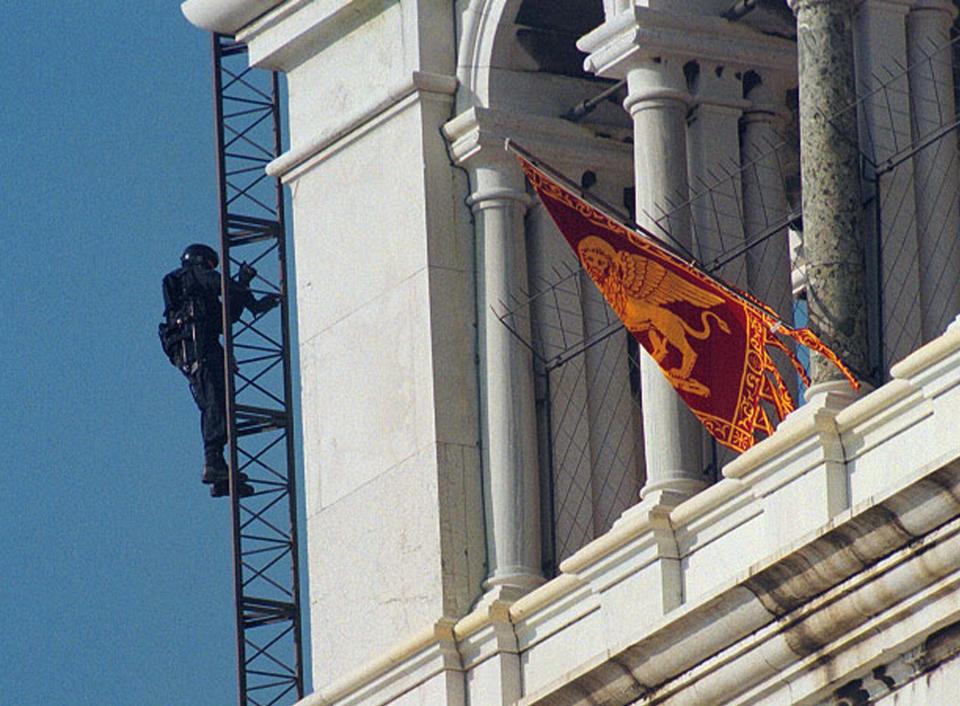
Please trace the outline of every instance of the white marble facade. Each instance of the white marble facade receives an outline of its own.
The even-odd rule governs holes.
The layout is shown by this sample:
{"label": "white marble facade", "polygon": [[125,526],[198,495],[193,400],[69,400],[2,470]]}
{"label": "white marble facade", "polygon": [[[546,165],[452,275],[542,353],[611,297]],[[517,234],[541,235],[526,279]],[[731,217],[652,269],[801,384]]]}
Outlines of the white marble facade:
{"label": "white marble facade", "polygon": [[[881,186],[891,195],[877,212],[900,256],[880,263],[886,289],[912,293],[884,309],[888,381],[860,400],[825,392],[789,418],[771,438],[710,474],[711,445],[649,360],[631,366],[623,331],[545,371],[544,360],[602,332],[607,311],[582,279],[554,298],[515,304],[565,277],[575,262],[548,217],[530,195],[503,140],[512,138],[573,178],[618,208],[633,208],[639,223],[668,230],[706,260],[735,247],[799,205],[793,107],[798,82],[792,16],[785,2],[764,2],[738,16],[726,0],[186,0],[183,13],[202,28],[235,35],[249,46],[251,63],[284,72],[289,89],[290,150],[268,167],[292,192],[301,375],[314,692],[300,706],[375,704],[474,706],[660,703],[843,704],[864,690],[877,704],[952,703],[958,628],[960,445],[954,426],[960,406],[960,329],[942,332],[960,309],[960,289],[924,283],[960,280],[960,204],[934,197],[917,184],[931,172],[958,182],[956,136],[899,164]],[[949,62],[929,61],[928,42],[948,36],[954,5],[936,0],[861,0],[854,25],[859,76],[892,58],[913,64],[893,114],[866,102],[859,113],[864,151],[934,134],[954,105],[934,102],[952,82]],[[723,276],[755,289],[781,309],[791,305],[791,266],[784,221],[768,244],[725,266]],[[582,120],[563,119],[568,109],[622,80],[626,85]],[[511,306],[518,311],[510,333],[497,316]]]}

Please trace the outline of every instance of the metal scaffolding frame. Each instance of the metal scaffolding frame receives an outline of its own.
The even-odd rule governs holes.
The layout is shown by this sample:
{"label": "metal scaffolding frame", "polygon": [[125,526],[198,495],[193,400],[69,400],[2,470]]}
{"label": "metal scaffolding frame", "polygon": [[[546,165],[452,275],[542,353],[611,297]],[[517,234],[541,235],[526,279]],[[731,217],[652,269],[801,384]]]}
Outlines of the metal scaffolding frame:
{"label": "metal scaffolding frame", "polygon": [[[281,154],[281,120],[277,73],[248,68],[246,46],[225,35],[212,34],[219,209],[226,383],[236,614],[239,706],[269,706],[293,703],[304,695],[297,525],[294,434],[283,186],[264,172],[267,163]],[[250,289],[258,296],[268,294],[279,298],[279,307],[232,323],[229,278],[234,276],[244,262],[258,270]],[[241,498],[235,491],[242,479],[255,489],[252,495]]]}

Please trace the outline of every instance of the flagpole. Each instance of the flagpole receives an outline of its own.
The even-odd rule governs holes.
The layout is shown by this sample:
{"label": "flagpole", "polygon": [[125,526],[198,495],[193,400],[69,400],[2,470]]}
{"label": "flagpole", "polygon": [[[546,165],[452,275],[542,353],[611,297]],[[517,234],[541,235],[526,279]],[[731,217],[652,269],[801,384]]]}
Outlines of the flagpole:
{"label": "flagpole", "polygon": [[[505,138],[505,149],[518,155],[546,173],[595,208],[627,228],[655,243],[714,281],[735,298],[755,309],[759,309],[756,303],[716,275],[707,271],[703,265],[668,233],[664,232],[683,252],[678,252],[671,244],[656,237],[647,229],[628,218],[618,209],[596,195],[587,192],[580,186],[559,171],[533,155],[510,138]],[[784,321],[780,317],[771,315],[769,310],[764,309],[763,313],[775,322],[775,329],[781,327],[793,330],[793,326]]]}

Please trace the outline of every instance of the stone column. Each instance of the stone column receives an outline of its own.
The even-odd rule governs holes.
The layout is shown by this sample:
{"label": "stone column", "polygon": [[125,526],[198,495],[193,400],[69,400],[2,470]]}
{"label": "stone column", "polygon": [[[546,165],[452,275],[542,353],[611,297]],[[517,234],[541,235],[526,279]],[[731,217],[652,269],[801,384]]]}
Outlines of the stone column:
{"label": "stone column", "polygon": [[[950,129],[930,145],[917,152],[913,160],[919,254],[921,318],[923,340],[928,341],[942,333],[960,311],[960,207],[957,195],[960,190],[957,133]],[[911,69],[909,79],[914,144],[918,144],[956,118],[950,43],[950,30],[957,12],[953,3],[942,0],[920,0],[907,17],[907,49]]]}
{"label": "stone column", "polygon": [[[524,232],[524,212],[530,203],[518,165],[505,159],[475,167],[471,173],[475,189],[469,199],[476,221],[477,257],[477,292],[481,404],[481,436],[489,568],[485,587],[498,595],[508,588],[515,596],[542,583],[537,434],[532,361],[530,351],[498,320],[493,310],[521,291],[527,291],[527,263]],[[529,340],[529,331],[518,332]]]}
{"label": "stone column", "polygon": [[[746,98],[750,102],[742,117],[741,152],[744,169],[742,178],[744,221],[747,241],[754,239],[789,212],[785,181],[786,157],[782,131],[787,114],[785,103],[786,85],[771,77],[760,76],[752,85],[747,86]],[[785,322],[793,322],[793,305],[788,230],[784,229],[747,252],[747,277],[750,291],[761,298],[778,312]]]}
{"label": "stone column", "polygon": [[[636,211],[637,222],[658,236],[662,232],[651,221],[667,207],[668,201],[678,202],[684,200],[688,194],[685,119],[690,100],[681,65],[672,59],[645,60],[627,72],[628,94],[623,106],[633,118],[634,128]],[[670,385],[656,363],[646,352],[641,352],[642,399],[647,479],[640,495],[645,498],[670,494],[671,502],[688,497],[705,487],[700,440],[701,426]],[[692,245],[689,212],[674,214],[664,225],[673,238],[689,249]]]}
{"label": "stone column", "polygon": [[[825,341],[856,371],[862,373],[867,367],[867,333],[863,230],[857,146],[849,137],[857,134],[856,114],[850,110],[843,111],[855,100],[852,28],[852,0],[789,0],[798,22],[801,154],[804,226],[804,249],[807,261],[809,307],[811,323]],[[816,387],[808,392],[808,397],[834,385],[816,385],[842,381],[842,374],[828,361],[813,355],[810,370]]]}

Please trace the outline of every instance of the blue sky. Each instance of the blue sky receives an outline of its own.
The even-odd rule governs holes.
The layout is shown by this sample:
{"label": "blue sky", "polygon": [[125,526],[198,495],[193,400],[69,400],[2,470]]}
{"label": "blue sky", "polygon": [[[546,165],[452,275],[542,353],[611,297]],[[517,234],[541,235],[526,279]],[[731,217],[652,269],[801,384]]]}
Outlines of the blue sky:
{"label": "blue sky", "polygon": [[0,704],[37,705],[221,706],[236,701],[229,504],[211,499],[199,481],[202,457],[196,410],[184,382],[160,352],[155,329],[162,310],[160,280],[189,241],[217,242],[209,36],[186,23],[175,0],[100,1],[14,3],[4,9],[4,41],[0,43],[0,145],[0,201],[3,218],[2,290],[7,303],[3,310],[0,451]]}

